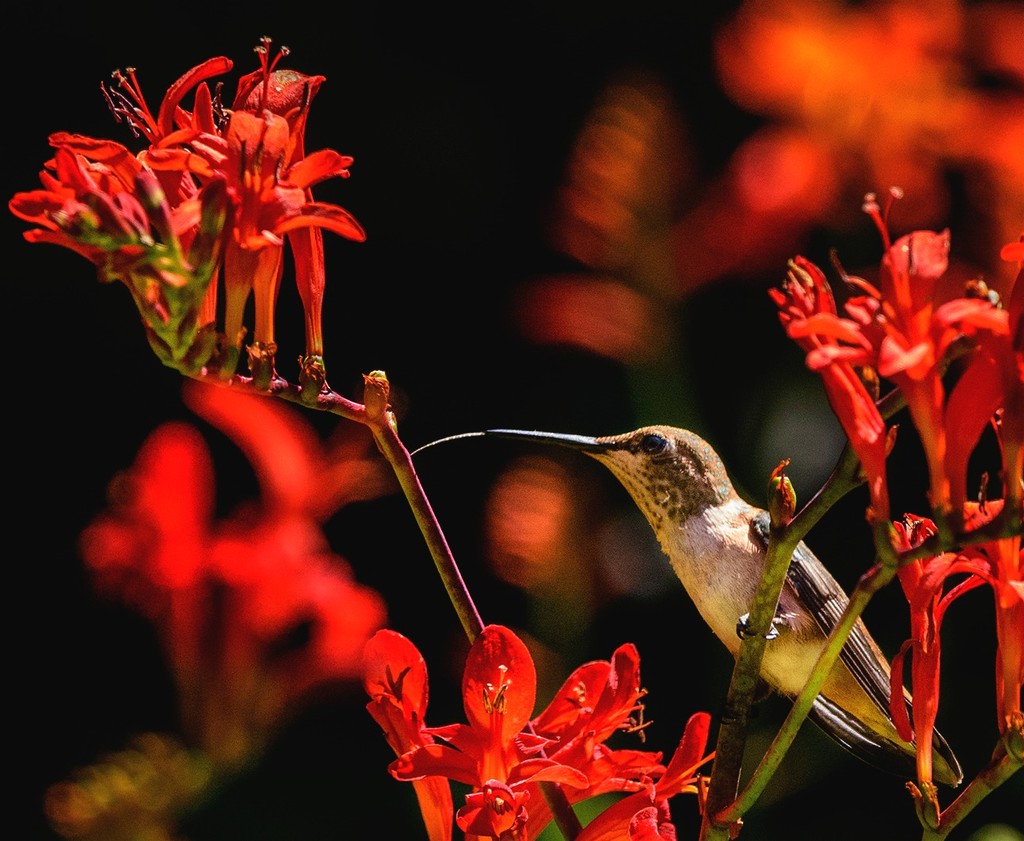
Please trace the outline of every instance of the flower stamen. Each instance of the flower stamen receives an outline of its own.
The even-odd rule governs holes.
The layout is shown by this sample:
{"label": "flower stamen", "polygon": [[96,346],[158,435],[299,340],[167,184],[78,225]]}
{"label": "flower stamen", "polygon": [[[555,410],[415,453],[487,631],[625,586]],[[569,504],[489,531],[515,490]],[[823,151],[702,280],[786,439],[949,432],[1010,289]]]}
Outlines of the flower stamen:
{"label": "flower stamen", "polygon": [[[507,701],[505,695],[511,683],[506,680],[502,680],[496,688],[494,683],[486,683],[482,694],[485,711],[489,714],[497,713],[502,715],[506,710]],[[507,673],[508,667],[504,665],[499,665],[498,669],[503,678]]]}
{"label": "flower stamen", "polygon": [[114,70],[110,76],[117,87],[109,86],[101,82],[100,87],[103,96],[117,123],[126,122],[134,137],[144,136],[152,142],[156,139],[158,132],[157,124],[146,103],[135,75],[135,67],[126,67],[124,71]]}
{"label": "flower stamen", "polygon": [[259,57],[263,77],[260,110],[266,109],[269,96],[270,79],[272,74],[281,60],[289,55],[290,49],[282,44],[273,60],[269,60],[269,49],[272,39],[268,36],[262,36],[261,43],[253,49]]}

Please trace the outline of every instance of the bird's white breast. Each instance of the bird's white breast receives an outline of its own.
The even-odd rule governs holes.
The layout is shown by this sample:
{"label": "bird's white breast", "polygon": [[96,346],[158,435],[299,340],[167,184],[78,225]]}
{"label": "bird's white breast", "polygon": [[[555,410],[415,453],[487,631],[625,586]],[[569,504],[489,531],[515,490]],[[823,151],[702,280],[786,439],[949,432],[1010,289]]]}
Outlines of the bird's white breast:
{"label": "bird's white breast", "polygon": [[735,626],[740,616],[748,612],[760,577],[764,554],[762,548],[753,538],[750,531],[750,521],[756,510],[739,498],[714,506],[676,526],[669,526],[659,537],[663,550],[668,556],[673,569],[708,625],[735,655],[740,645]]}

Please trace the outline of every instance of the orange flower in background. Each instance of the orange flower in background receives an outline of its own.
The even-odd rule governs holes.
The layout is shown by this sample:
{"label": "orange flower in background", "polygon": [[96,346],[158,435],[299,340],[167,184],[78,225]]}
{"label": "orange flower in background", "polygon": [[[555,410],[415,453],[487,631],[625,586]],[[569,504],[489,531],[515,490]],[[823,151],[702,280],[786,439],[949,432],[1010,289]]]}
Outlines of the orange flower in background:
{"label": "orange flower in background", "polygon": [[[1016,3],[966,3],[959,0],[923,5],[906,0],[851,4],[830,0],[747,0],[715,36],[715,54],[719,81],[728,95],[743,108],[768,120],[743,146],[784,133],[791,145],[801,143],[811,179],[799,200],[814,206],[807,227],[815,221],[833,226],[844,216],[844,197],[864,184],[901,183],[909,197],[902,210],[911,229],[940,225],[950,208],[949,173],[965,172],[977,186],[962,198],[990,221],[994,237],[989,252],[1018,233],[1024,202],[1024,117],[1021,92],[1024,70],[1019,45],[1024,34],[1024,9]],[[1013,277],[998,260],[987,260],[982,267],[990,284],[1004,295]],[[772,192],[772,183],[748,166],[763,192]]]}
{"label": "orange flower in background", "polygon": [[[190,397],[195,409],[252,452],[260,452],[253,465],[265,491],[264,498],[219,521],[214,518],[215,486],[211,455],[197,430],[181,422],[164,424],[147,439],[134,466],[114,483],[112,507],[82,533],[82,553],[100,591],[138,609],[157,627],[178,689],[186,734],[221,766],[231,767],[260,750],[272,729],[309,688],[334,680],[360,680],[364,642],[385,622],[386,608],[378,593],[356,582],[346,562],[331,551],[319,526],[327,512],[311,503],[310,488],[323,487],[335,457],[310,446],[310,431],[293,411],[276,402],[197,384]],[[300,448],[308,455],[297,463],[291,457]],[[337,504],[343,498],[328,492]]]}

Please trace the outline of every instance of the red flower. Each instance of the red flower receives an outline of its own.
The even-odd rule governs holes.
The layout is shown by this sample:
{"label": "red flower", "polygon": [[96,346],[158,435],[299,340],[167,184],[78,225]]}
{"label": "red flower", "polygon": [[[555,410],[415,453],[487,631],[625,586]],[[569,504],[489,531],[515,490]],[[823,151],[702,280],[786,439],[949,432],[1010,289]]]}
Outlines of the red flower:
{"label": "red flower", "polygon": [[657,781],[648,780],[641,790],[615,803],[590,822],[576,841],[616,841],[625,837],[633,841],[675,841],[676,834],[669,807],[669,800],[680,793],[697,793],[698,769],[712,759],[714,754],[705,755],[710,725],[710,717],[706,712],[695,713],[688,721],[682,737],[665,771]]}
{"label": "red flower", "polygon": [[[377,632],[364,649],[364,687],[371,699],[366,708],[383,730],[390,746],[398,757],[419,746],[434,744],[434,739],[427,731],[425,720],[428,702],[428,682],[426,665],[421,655],[412,643],[399,633],[385,629]],[[453,804],[450,786],[445,776],[426,776],[412,781],[430,841],[450,841],[452,834]]]}
{"label": "red flower", "polygon": [[219,236],[228,201],[221,184],[213,182],[194,199],[171,208],[154,173],[115,144],[93,144],[94,162],[72,150],[87,145],[69,134],[50,137],[58,151],[40,177],[45,189],[17,194],[9,204],[12,213],[38,226],[24,235],[31,242],[48,242],[70,248],[96,264],[99,279],[105,282],[120,280],[129,289],[144,320],[152,346],[167,364],[185,364],[186,356],[195,343],[200,323],[199,312],[219,256]]}
{"label": "red flower", "polygon": [[[939,706],[941,653],[940,630],[946,610],[957,597],[983,583],[974,565],[953,553],[945,553],[929,559],[916,560],[901,566],[898,575],[910,608],[911,637],[902,646],[892,664],[890,706],[893,720],[902,739],[916,743],[918,782],[932,783],[932,736]],[[897,551],[906,551],[918,546],[938,531],[930,519],[906,515],[903,521],[894,523],[894,543]],[[913,728],[908,720],[903,685],[903,659],[908,652],[912,652],[912,688]],[[946,579],[958,574],[969,576],[944,593]]]}
{"label": "red flower", "polygon": [[[887,445],[885,425],[855,368],[892,380],[903,394],[926,455],[932,511],[959,524],[967,501],[967,465],[985,427],[1001,418],[1006,496],[1019,506],[1021,499],[1020,481],[1024,465],[1024,342],[1020,326],[1024,295],[1016,288],[1006,310],[980,288],[946,302],[936,302],[936,284],[948,268],[949,232],[915,231],[891,244],[884,219],[873,194],[864,203],[881,232],[885,246],[878,289],[860,278],[845,279],[862,293],[844,304],[849,318],[841,318],[821,270],[801,257],[793,261],[782,290],[770,290],[788,334],[807,351],[807,365],[821,374],[829,400],[868,476],[874,520],[888,519],[888,497],[884,470]],[[974,347],[953,389],[947,394],[943,381],[943,361],[951,345],[960,338],[970,339]]]}
{"label": "red flower", "polygon": [[[133,69],[114,74],[115,84],[103,91],[115,116],[148,141],[149,147],[135,155],[118,143],[66,133],[53,134],[49,141],[59,150],[42,175],[43,190],[17,194],[10,203],[11,212],[41,227],[25,234],[31,242],[47,241],[72,248],[97,264],[102,280],[120,279],[130,288],[152,333],[151,340],[162,361],[192,374],[210,366],[230,378],[235,372],[245,330],[241,324],[249,295],[256,295],[252,370],[261,386],[269,385],[276,350],[274,315],[287,238],[293,252],[297,288],[305,310],[306,356],[302,361],[303,376],[317,391],[323,384],[321,310],[325,276],[322,231],[326,229],[357,242],[366,239],[364,230],[348,211],[336,205],[314,201],[310,188],[329,177],[348,178],[352,158],[327,149],[305,154],[304,135],[310,102],[325,78],[274,69],[287,50],[268,60],[269,38],[258,48],[262,67],[241,80],[232,110],[224,111],[211,95],[207,80],[232,68],[227,58],[212,58],[189,71],[171,86],[154,117],[144,98]],[[222,278],[228,292],[220,337],[216,336],[218,282]],[[193,111],[184,108],[185,97],[194,90]]]}
{"label": "red flower", "polygon": [[[1020,714],[1021,689],[1024,684],[1024,557],[1019,534],[902,565],[898,574],[910,607],[911,635],[893,661],[891,709],[897,728],[904,739],[911,740],[911,726],[907,718],[902,689],[903,661],[907,653],[912,653],[913,734],[917,745],[919,781],[931,782],[931,733],[938,710],[940,678],[940,632],[943,618],[952,601],[970,590],[987,583],[993,589],[998,647],[996,661],[997,719],[1000,732],[1010,726],[1011,716]],[[936,532],[935,524],[929,519],[907,515],[902,523],[894,523],[897,549],[903,551],[916,547]],[[981,504],[968,505],[967,529],[972,532],[1003,511],[1003,499]],[[945,585],[950,577],[967,576],[946,591]]]}
{"label": "red flower", "polygon": [[[293,142],[287,120],[268,111],[258,116],[240,110],[232,115],[222,143],[223,157],[209,155],[216,163],[218,174],[225,178],[234,209],[225,256],[225,280],[227,295],[226,336],[236,336],[241,331],[243,311],[250,292],[255,292],[256,319],[255,340],[268,345],[274,341],[274,307],[281,273],[284,235],[303,228],[326,228],[350,239],[362,241],[366,234],[350,214],[338,206],[308,201],[308,190],[312,185],[332,176],[347,177],[352,159],[330,150],[322,150],[291,165],[288,161]],[[302,278],[307,288],[310,279]]]}
{"label": "red flower", "polygon": [[[369,711],[383,728],[398,757],[388,768],[394,777],[419,783],[443,776],[473,787],[455,820],[467,834],[495,838],[535,839],[553,817],[537,785],[542,780],[562,784],[570,803],[608,791],[654,792],[651,797],[665,816],[668,798],[688,789],[706,743],[709,718],[704,713],[694,717],[668,769],[660,764],[660,754],[647,751],[610,750],[602,743],[617,730],[641,729],[638,659],[634,645],[621,646],[610,661],[596,661],[577,668],[545,711],[530,722],[529,715],[535,700],[536,676],[528,649],[514,633],[501,625],[486,626],[469,651],[463,679],[463,697],[468,723],[425,728],[426,676],[420,656],[407,640],[391,632],[380,632],[367,650]],[[421,806],[428,825],[444,824],[440,811],[421,795]]]}
{"label": "red flower", "polygon": [[871,347],[854,320],[839,317],[831,290],[821,270],[806,258],[798,257],[790,263],[790,270],[781,290],[772,289],[768,292],[779,309],[779,318],[789,337],[794,339],[807,353],[807,366],[820,374],[831,407],[843,427],[867,477],[871,501],[869,513],[872,520],[883,521],[889,519],[889,499],[885,468],[888,442],[886,427],[873,398],[856,369],[869,364]]}
{"label": "red flower", "polygon": [[[892,380],[902,391],[925,452],[930,478],[929,500],[934,513],[961,523],[965,501],[966,464],[985,426],[1005,404],[1011,418],[1007,491],[1019,501],[1020,456],[1024,425],[1024,366],[1021,348],[1012,348],[1011,314],[986,295],[965,296],[936,305],[936,284],[947,268],[949,232],[915,231],[890,244],[885,219],[873,195],[868,196],[864,206],[880,230],[886,250],[881,266],[879,291],[861,282],[873,300],[860,307],[862,331],[871,343],[874,366],[881,376]],[[947,401],[941,364],[950,345],[963,335],[972,339],[976,348],[963,375],[966,380]],[[902,194],[893,189],[893,199]]]}
{"label": "red flower", "polygon": [[543,753],[552,743],[527,729],[535,701],[536,674],[531,656],[523,642],[510,630],[500,625],[490,625],[481,632],[468,653],[462,684],[463,703],[468,723],[429,728],[426,732],[439,741],[407,751],[392,763],[389,769],[397,779],[412,780],[436,774],[471,786],[481,796],[469,800],[456,814],[457,823],[465,831],[497,838],[507,832],[511,838],[528,831],[528,814],[524,805],[531,798],[525,787],[528,782],[550,781],[580,789],[588,787],[587,777],[580,771],[547,758]]}
{"label": "red flower", "polygon": [[[634,645],[625,643],[614,652],[610,661],[593,661],[577,668],[563,684],[546,709],[532,721],[533,732],[552,741],[548,754],[551,759],[578,769],[588,777],[589,785],[584,789],[566,791],[569,801],[574,803],[609,791],[638,791],[644,787],[646,779],[661,776],[666,771],[659,752],[634,749],[609,749],[605,743],[616,731],[642,732],[645,727],[641,698],[647,693],[640,685],[639,655]],[[532,815],[543,815],[543,821],[550,819],[547,804],[535,786],[531,786],[531,795],[539,803],[530,809]]]}

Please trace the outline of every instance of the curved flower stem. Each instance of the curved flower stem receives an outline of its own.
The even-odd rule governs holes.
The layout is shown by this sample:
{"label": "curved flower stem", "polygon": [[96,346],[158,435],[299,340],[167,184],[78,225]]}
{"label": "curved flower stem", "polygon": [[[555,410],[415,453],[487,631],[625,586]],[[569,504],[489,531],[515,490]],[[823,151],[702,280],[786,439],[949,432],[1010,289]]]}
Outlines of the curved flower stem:
{"label": "curved flower stem", "polygon": [[365,392],[366,423],[370,429],[378,448],[392,467],[427,544],[442,581],[470,643],[474,641],[483,628],[483,623],[415,471],[407,449],[398,437],[396,425],[388,406],[388,381],[380,371],[364,376]]}
{"label": "curved flower stem", "polygon": [[765,562],[764,572],[748,616],[747,623],[750,635],[742,641],[722,714],[708,794],[703,816],[700,841],[716,841],[733,837],[728,829],[742,817],[742,811],[724,808],[732,801],[738,789],[750,710],[757,685],[768,634],[795,544],[783,545],[772,540]]}
{"label": "curved flower stem", "polygon": [[[730,684],[720,726],[708,797],[705,808],[700,837],[701,841],[722,841],[731,837],[730,827],[737,825],[771,777],[789,746],[775,741],[751,782],[759,786],[753,791],[749,783],[742,800],[734,800],[738,789],[749,715],[760,673],[766,642],[793,552],[800,541],[834,504],[862,481],[859,475],[859,462],[851,447],[847,444],[834,471],[819,492],[784,529],[772,527],[763,574],[747,619],[750,635],[742,642]],[[832,667],[830,663],[822,674],[821,683]],[[794,732],[806,715],[806,710],[794,726]],[[812,703],[817,694],[816,690],[810,697]],[[841,641],[836,649],[836,655],[842,646]]]}
{"label": "curved flower stem", "polygon": [[1001,743],[987,767],[978,774],[947,808],[942,811],[938,828],[923,826],[922,841],[938,841],[947,837],[952,830],[988,795],[1021,769],[1022,765],[1021,758],[1012,756],[1005,751],[1005,746]]}
{"label": "curved flower stem", "polygon": [[[474,641],[484,626],[417,476],[409,452],[399,438],[393,416],[387,405],[388,382],[382,372],[374,372],[364,377],[365,389],[366,422],[372,432],[377,446],[393,468],[432,555],[443,583],[470,642]],[[540,782],[540,788],[565,839],[575,839],[582,830],[579,820],[560,786],[550,782]]]}

